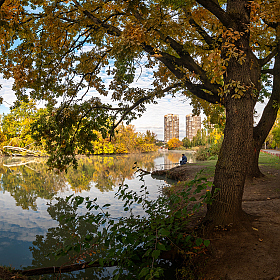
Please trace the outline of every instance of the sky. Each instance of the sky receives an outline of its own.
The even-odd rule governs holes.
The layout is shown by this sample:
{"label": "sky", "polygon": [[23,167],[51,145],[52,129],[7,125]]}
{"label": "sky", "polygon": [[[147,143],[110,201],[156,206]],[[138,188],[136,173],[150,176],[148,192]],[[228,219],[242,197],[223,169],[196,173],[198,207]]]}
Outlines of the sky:
{"label": "sky", "polygon": [[[164,140],[164,115],[169,114],[174,114],[179,115],[179,139],[182,140],[186,135],[185,116],[192,113],[192,108],[189,102],[186,97],[180,96],[176,96],[176,99],[170,95],[167,95],[163,98],[157,100],[158,104],[149,104],[146,106],[146,110],[141,117],[135,120],[130,123],[135,126],[137,132],[143,133],[147,130],[150,130],[157,134],[158,140]],[[0,107],[0,113],[8,113],[10,107],[16,99],[12,87],[13,80],[4,80],[0,75],[0,83],[2,87],[0,91],[0,96],[2,96],[4,100],[3,104]],[[143,88],[149,88],[152,80],[152,69],[144,69],[146,70],[137,69],[136,73],[137,81],[131,85]],[[107,76],[105,70],[102,77],[102,78],[107,88],[108,88],[111,78]],[[264,105],[258,105],[257,107],[258,115],[262,112]],[[110,98],[109,96],[102,99],[105,102],[110,102]],[[90,95],[96,95],[95,93],[91,92]],[[202,120],[204,117],[202,114]]]}
{"label": "sky", "polygon": [[[145,113],[139,119],[132,121],[131,124],[135,126],[137,132],[143,133],[150,130],[157,134],[158,140],[164,140],[164,115],[169,114],[174,114],[179,115],[179,139],[182,140],[186,135],[185,116],[192,113],[192,108],[186,98],[182,96],[178,96],[175,98],[170,95],[168,95],[163,98],[157,100],[158,104],[147,104]],[[16,99],[15,95],[12,89],[13,79],[4,80],[0,74],[0,83],[2,87],[0,91],[0,96],[2,96],[4,101],[2,105],[0,105],[0,113],[8,113],[10,107]],[[151,84],[153,80],[153,69],[148,69],[144,67],[140,67],[136,70],[135,81],[132,86],[144,88],[146,89],[151,88]],[[106,74],[106,68],[100,75],[106,87],[109,88],[109,84],[112,78]],[[102,97],[102,102],[111,103],[110,96]],[[98,96],[93,92],[89,92],[88,97],[93,96],[91,95]]]}
{"label": "sky", "polygon": [[[161,99],[158,99],[158,104],[148,104],[146,108],[146,112],[138,119],[133,121],[131,124],[135,126],[136,131],[144,133],[146,130],[150,130],[157,134],[157,138],[160,140],[163,140],[164,126],[164,115],[169,114],[175,114],[179,115],[179,119],[180,123],[179,128],[180,134],[179,138],[182,139],[186,136],[185,120],[185,116],[192,113],[192,108],[186,98],[179,96],[175,98],[169,95]],[[15,100],[15,96],[12,87],[12,80],[4,80],[0,78],[0,84],[2,85],[2,89],[0,91],[0,95],[3,97],[4,101],[2,105],[0,105],[0,113],[9,113],[9,106],[11,106]],[[145,79],[140,83],[145,83]]]}

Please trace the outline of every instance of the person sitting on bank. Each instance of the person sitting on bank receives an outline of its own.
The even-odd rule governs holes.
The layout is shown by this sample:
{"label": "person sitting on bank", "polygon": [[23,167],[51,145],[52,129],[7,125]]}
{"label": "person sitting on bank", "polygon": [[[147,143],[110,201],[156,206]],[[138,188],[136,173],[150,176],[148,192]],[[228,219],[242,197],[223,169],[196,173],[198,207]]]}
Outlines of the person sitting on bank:
{"label": "person sitting on bank", "polygon": [[187,162],[187,158],[184,153],[183,155],[182,153],[182,159],[180,161],[180,165],[186,164]]}

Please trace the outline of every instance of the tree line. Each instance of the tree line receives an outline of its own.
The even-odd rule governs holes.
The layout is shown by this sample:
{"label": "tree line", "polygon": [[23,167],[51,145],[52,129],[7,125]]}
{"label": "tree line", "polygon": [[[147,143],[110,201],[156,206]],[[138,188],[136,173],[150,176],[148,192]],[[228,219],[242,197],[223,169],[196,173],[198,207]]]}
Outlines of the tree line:
{"label": "tree line", "polygon": [[[37,108],[34,101],[26,102],[21,101],[19,105],[11,109],[10,113],[4,114],[1,119],[0,142],[0,147],[3,154],[13,154],[14,150],[7,149],[7,147],[16,147],[29,149],[29,151],[35,150],[39,150],[42,155],[47,155],[46,139],[36,137],[38,131],[33,129],[41,118],[49,118],[47,108]],[[93,131],[95,134],[95,138],[87,145],[92,148],[89,150],[83,149],[77,144],[74,152],[77,154],[92,154],[96,155],[103,154],[121,154],[157,151],[156,140],[156,134],[148,130],[144,133],[136,132],[134,125],[128,125],[120,124],[116,129],[114,135],[110,137],[109,133],[102,134],[100,131]],[[24,155],[24,151],[20,154]]]}

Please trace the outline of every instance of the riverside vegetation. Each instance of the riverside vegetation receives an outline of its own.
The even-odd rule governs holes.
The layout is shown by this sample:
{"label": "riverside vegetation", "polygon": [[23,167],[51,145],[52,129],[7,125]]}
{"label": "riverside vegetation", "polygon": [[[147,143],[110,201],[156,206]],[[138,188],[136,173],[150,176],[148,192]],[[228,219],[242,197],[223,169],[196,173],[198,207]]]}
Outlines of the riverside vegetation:
{"label": "riverside vegetation", "polygon": [[[76,164],[75,155],[81,154],[85,155],[112,154],[121,154],[143,152],[151,152],[157,150],[156,141],[156,134],[148,130],[144,133],[136,132],[134,126],[130,125],[126,126],[121,124],[117,127],[113,136],[104,128],[97,130],[93,126],[91,131],[83,124],[73,123],[73,127],[65,132],[69,137],[69,134],[79,134],[83,141],[79,144],[70,137],[68,144],[65,139],[69,138],[65,135],[61,135],[57,129],[54,114],[50,114],[47,109],[37,109],[33,100],[29,102],[19,102],[17,106],[11,109],[10,113],[3,115],[1,119],[0,142],[0,147],[3,154],[17,155],[21,156],[26,155],[49,155],[50,152],[54,152],[57,147],[62,145],[63,149],[67,151],[69,157],[67,161],[60,159],[55,166],[51,155],[48,160],[49,165],[62,170],[71,162]],[[45,137],[37,134],[43,130]],[[57,150],[56,157],[61,153]],[[48,125],[45,121],[48,120]]]}
{"label": "riverside vegetation", "polygon": [[[240,231],[230,227],[222,228],[217,228],[211,236],[205,239],[201,231],[193,231],[194,227],[205,214],[206,206],[202,201],[193,201],[201,197],[203,201],[207,195],[211,201],[210,192],[204,193],[211,185],[213,179],[216,161],[213,160],[190,165],[198,167],[190,172],[186,182],[180,181],[169,190],[170,197],[161,197],[157,200],[149,201],[144,180],[140,193],[131,192],[126,186],[122,186],[118,192],[119,198],[124,201],[127,215],[122,218],[118,217],[112,217],[108,212],[109,205],[98,205],[98,200],[88,198],[72,197],[65,199],[58,199],[56,203],[50,205],[49,211],[60,225],[53,229],[55,235],[49,234],[45,237],[38,238],[34,244],[32,250],[43,257],[44,251],[40,247],[45,242],[53,253],[48,255],[50,266],[59,255],[62,266],[57,268],[58,274],[65,264],[79,262],[83,265],[90,263],[94,266],[102,266],[119,265],[114,275],[120,279],[124,278],[129,274],[133,278],[138,279],[141,271],[144,279],[164,279],[163,273],[168,280],[176,274],[178,279],[216,279],[226,277],[235,277],[245,279],[273,279],[280,275],[279,266],[275,264],[279,261],[279,250],[274,250],[280,242],[276,233],[279,227],[277,224],[278,210],[276,202],[279,196],[280,162],[278,157],[265,154],[260,154],[260,168],[266,174],[265,178],[246,181],[243,206],[252,216],[253,220],[252,224],[253,230],[244,229]],[[133,203],[139,203],[144,205],[146,215],[141,217],[133,215]],[[82,205],[86,206],[89,213],[82,215],[78,214],[77,209]],[[209,178],[205,180],[195,177],[199,168],[204,169],[200,176]],[[202,193],[191,195],[198,188]],[[250,271],[251,266],[255,266],[255,272]],[[227,265],[219,260],[222,256]],[[107,246],[111,246],[111,251],[106,250]],[[114,251],[121,252],[117,257]],[[110,229],[114,230],[111,237]],[[60,279],[65,279],[62,273]],[[187,168],[183,166],[176,169]],[[141,233],[138,238],[137,231]],[[264,253],[268,258],[263,258]],[[141,258],[146,253],[145,258]]]}

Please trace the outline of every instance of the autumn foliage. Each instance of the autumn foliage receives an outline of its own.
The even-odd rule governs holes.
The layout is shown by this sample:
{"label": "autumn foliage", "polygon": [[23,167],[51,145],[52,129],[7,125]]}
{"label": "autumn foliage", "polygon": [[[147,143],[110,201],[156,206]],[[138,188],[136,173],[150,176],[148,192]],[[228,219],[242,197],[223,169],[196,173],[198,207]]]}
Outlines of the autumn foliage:
{"label": "autumn foliage", "polygon": [[[2,18],[6,24],[1,27],[2,42],[1,70],[5,78],[14,78],[14,89],[19,99],[33,98],[46,101],[49,111],[53,111],[55,116],[42,124],[47,130],[38,128],[38,136],[47,137],[52,161],[62,166],[73,162],[74,149],[77,145],[84,151],[91,148],[88,144],[96,138],[93,129],[102,133],[106,130],[112,132],[123,121],[129,122],[143,113],[147,104],[153,103],[168,93],[185,95],[190,101],[196,114],[202,110],[208,115],[219,115],[225,111],[226,122],[220,156],[216,166],[214,185],[221,190],[216,201],[208,208],[207,219],[219,225],[234,223],[241,218],[243,211],[241,206],[246,176],[259,176],[258,159],[261,147],[275,121],[280,102],[280,12],[278,0],[201,0],[185,1],[181,0],[131,1],[76,0],[68,1],[43,0],[17,1],[9,0],[5,5],[14,7],[13,3],[19,3],[12,14]],[[255,105],[266,97],[268,101],[258,123],[254,125],[253,117]],[[144,67],[154,74],[149,86],[142,87],[137,81]],[[110,95],[111,102],[105,103],[101,98]],[[55,133],[44,134],[51,127]],[[104,73],[108,74],[108,79],[102,78]],[[10,28],[14,23],[16,28]],[[58,98],[63,101],[58,104]]]}
{"label": "autumn foliage", "polygon": [[167,146],[169,150],[173,150],[177,148],[182,147],[183,145],[182,141],[180,141],[180,140],[176,138],[174,138],[170,139],[167,143]]}

